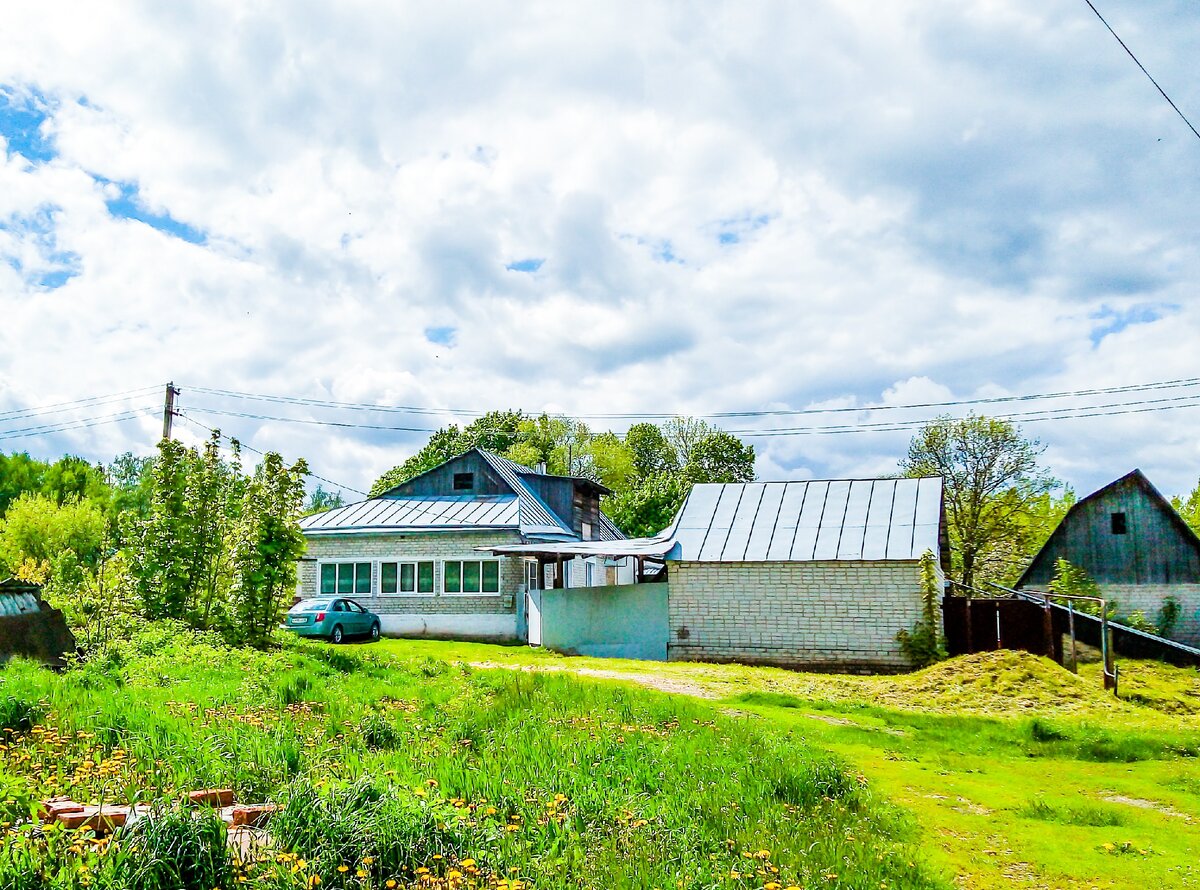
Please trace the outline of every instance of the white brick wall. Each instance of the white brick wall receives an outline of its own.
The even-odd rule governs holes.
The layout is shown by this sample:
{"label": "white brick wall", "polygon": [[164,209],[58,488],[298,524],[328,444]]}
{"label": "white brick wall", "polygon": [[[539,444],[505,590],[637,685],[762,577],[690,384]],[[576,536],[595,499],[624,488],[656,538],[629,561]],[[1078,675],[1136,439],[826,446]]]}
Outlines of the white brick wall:
{"label": "white brick wall", "polygon": [[1159,611],[1168,596],[1174,596],[1179,602],[1181,609],[1179,619],[1171,635],[1173,639],[1191,646],[1200,646],[1200,584],[1138,585],[1099,584],[1101,595],[1108,599],[1116,601],[1119,617],[1125,617],[1134,610],[1141,610],[1150,621],[1156,622]]}
{"label": "white brick wall", "polygon": [[[443,593],[443,561],[448,560],[492,559],[489,553],[476,551],[476,547],[520,542],[520,536],[515,532],[475,532],[373,534],[369,535],[316,535],[306,538],[306,555],[300,563],[298,593],[305,598],[318,596],[321,562],[371,562],[371,594],[348,594],[380,616],[385,634],[422,635],[462,638],[515,638],[517,633],[517,605],[524,581],[523,561],[516,557],[500,557],[500,593],[473,595]],[[434,594],[385,595],[380,593],[380,562],[393,561],[434,561]]]}
{"label": "white brick wall", "polygon": [[880,561],[876,562],[774,562],[720,563],[682,562],[670,564],[668,660],[737,661],[785,666],[850,670],[899,670],[909,667],[895,638],[900,629],[910,629],[921,617],[920,568],[916,561]]}

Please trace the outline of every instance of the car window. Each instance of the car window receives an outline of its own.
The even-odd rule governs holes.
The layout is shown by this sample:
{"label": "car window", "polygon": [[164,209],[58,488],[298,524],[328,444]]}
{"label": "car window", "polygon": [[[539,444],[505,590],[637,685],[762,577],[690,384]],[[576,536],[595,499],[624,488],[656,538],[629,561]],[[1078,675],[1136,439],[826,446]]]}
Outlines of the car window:
{"label": "car window", "polygon": [[329,601],[321,600],[323,601],[313,601],[304,605],[303,611],[321,611],[329,608]]}
{"label": "car window", "polygon": [[352,601],[347,601],[347,606],[349,610],[355,612],[360,613],[364,613],[365,609],[361,605],[356,602]]}
{"label": "car window", "polygon": [[337,612],[345,611],[345,608],[343,602],[339,600],[334,602],[332,607],[332,611]]}

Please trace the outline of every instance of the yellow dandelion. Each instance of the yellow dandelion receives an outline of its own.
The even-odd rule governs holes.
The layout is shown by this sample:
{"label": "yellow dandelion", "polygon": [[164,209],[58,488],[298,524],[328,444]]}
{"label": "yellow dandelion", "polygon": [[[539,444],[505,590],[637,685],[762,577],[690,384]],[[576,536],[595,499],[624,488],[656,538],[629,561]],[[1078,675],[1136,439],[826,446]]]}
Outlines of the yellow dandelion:
{"label": "yellow dandelion", "polygon": [[339,865],[336,870],[340,873],[345,873],[349,871],[348,866],[344,865]]}

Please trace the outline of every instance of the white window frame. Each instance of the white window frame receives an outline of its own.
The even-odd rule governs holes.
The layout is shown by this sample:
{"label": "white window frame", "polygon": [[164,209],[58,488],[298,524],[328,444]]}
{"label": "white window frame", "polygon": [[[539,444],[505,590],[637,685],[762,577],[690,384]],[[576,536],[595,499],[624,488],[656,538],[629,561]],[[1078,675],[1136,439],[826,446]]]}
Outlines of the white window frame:
{"label": "white window frame", "polygon": [[[369,557],[330,557],[318,559],[317,567],[316,590],[314,597],[348,598],[361,597],[375,597],[375,576],[374,559]],[[322,592],[323,569],[327,565],[348,565],[346,564],[358,565],[365,564],[369,566],[368,572],[369,584],[366,592],[357,591],[356,587],[347,593],[335,591],[331,593]],[[357,569],[355,569],[355,582],[357,582]],[[335,589],[337,584],[335,574]]]}
{"label": "white window frame", "polygon": [[[503,583],[502,561],[498,559],[479,558],[478,556],[472,556],[455,559],[447,559],[442,561],[441,594],[448,596],[485,597],[500,597]],[[446,588],[446,567],[447,563],[480,563],[480,587],[483,587],[483,563],[495,563],[497,567],[497,590],[472,592],[462,591],[451,591]],[[462,571],[460,566],[459,582],[461,588],[462,578]]]}
{"label": "white window frame", "polygon": [[[438,595],[437,560],[433,558],[419,558],[408,556],[404,557],[388,557],[379,559],[379,597],[390,598],[410,597],[415,598],[430,598]],[[383,592],[382,568],[384,564],[395,564],[397,568],[397,592]],[[419,583],[419,567],[420,563],[431,563],[433,575],[431,590],[427,592],[418,591]],[[400,591],[402,572],[402,565],[413,565],[414,581],[414,591]]]}

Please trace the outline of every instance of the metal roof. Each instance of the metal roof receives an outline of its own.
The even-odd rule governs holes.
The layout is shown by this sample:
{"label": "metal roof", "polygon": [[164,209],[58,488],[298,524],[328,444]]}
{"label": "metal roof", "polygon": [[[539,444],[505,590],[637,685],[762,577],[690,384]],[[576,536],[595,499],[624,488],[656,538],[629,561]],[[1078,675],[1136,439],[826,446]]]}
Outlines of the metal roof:
{"label": "metal roof", "polygon": [[574,535],[572,531],[521,478],[521,474],[532,475],[541,475],[538,470],[517,463],[483,449],[476,449],[483,458],[504,480],[518,496],[520,525],[523,531],[530,533],[563,533]]}
{"label": "metal roof", "polygon": [[939,478],[906,479],[843,480],[695,485],[684,503],[670,532],[675,545],[667,558],[684,561],[796,561],[917,559],[927,550],[938,556],[943,481]]}
{"label": "metal roof", "polygon": [[915,479],[842,480],[695,485],[669,528],[656,537],[621,541],[567,542],[545,545],[521,545],[493,548],[494,552],[663,557],[671,561],[731,562],[915,560],[928,551],[940,557],[942,479],[932,477]]}
{"label": "metal roof", "polygon": [[341,533],[353,531],[382,531],[405,529],[519,528],[519,498],[515,495],[425,498],[394,498],[378,497],[304,517],[299,521],[303,533]]}

